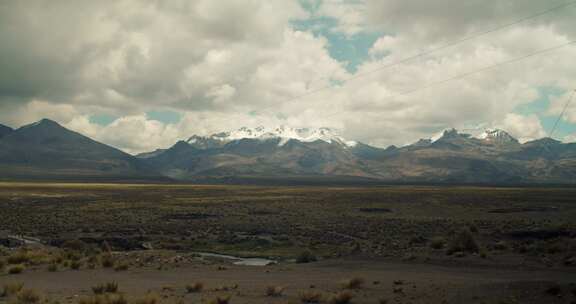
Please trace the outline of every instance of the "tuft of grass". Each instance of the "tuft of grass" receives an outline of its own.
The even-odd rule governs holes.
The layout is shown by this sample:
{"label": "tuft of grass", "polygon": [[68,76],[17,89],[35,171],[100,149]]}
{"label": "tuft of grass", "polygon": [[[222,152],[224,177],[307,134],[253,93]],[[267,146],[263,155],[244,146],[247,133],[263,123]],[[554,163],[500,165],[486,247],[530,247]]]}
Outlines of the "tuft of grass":
{"label": "tuft of grass", "polygon": [[31,289],[24,289],[17,293],[16,298],[16,303],[19,304],[33,304],[40,303],[42,299],[41,295],[36,291]]}
{"label": "tuft of grass", "polygon": [[24,284],[22,283],[9,283],[4,285],[3,285],[2,289],[0,292],[0,297],[10,297],[17,294],[19,292],[23,289]]}
{"label": "tuft of grass", "polygon": [[118,287],[118,283],[116,282],[111,281],[106,283],[100,284],[97,285],[92,287],[92,290],[95,295],[99,295],[107,293],[117,293],[119,288]]}
{"label": "tuft of grass", "polygon": [[195,293],[200,292],[203,290],[204,286],[204,284],[200,282],[193,282],[193,283],[186,285],[185,288],[188,294],[189,293]]}
{"label": "tuft of grass", "polygon": [[296,263],[306,263],[315,262],[317,261],[317,257],[310,251],[309,250],[305,250],[297,256],[296,261]]}
{"label": "tuft of grass", "polygon": [[301,302],[304,303],[320,303],[322,299],[322,295],[320,292],[314,291],[305,291],[301,293],[300,293],[299,297]]}
{"label": "tuft of grass", "polygon": [[266,286],[265,295],[268,297],[281,297],[285,289],[285,287],[279,286],[268,286],[267,288]]}
{"label": "tuft of grass", "polygon": [[133,304],[158,304],[160,301],[160,299],[158,295],[153,293],[149,293],[144,296],[145,297],[139,298],[133,301]]}
{"label": "tuft of grass", "polygon": [[473,234],[467,229],[463,229],[456,234],[452,239],[448,245],[447,254],[451,255],[457,252],[470,253],[480,253],[480,247]]}
{"label": "tuft of grass", "polygon": [[54,263],[50,263],[52,264],[48,265],[47,270],[50,272],[54,272],[58,271],[58,264]]}
{"label": "tuft of grass", "polygon": [[342,281],[340,284],[343,289],[360,289],[364,286],[365,282],[365,280],[361,278],[357,277],[356,278],[352,278],[347,280]]}
{"label": "tuft of grass", "polygon": [[217,296],[217,297],[213,299],[208,303],[213,304],[226,304],[230,303],[231,296]]}
{"label": "tuft of grass", "polygon": [[114,270],[118,272],[123,271],[125,271],[129,269],[129,265],[126,263],[121,263],[117,265],[114,268]]}
{"label": "tuft of grass", "polygon": [[25,269],[25,266],[20,264],[18,265],[13,265],[8,267],[8,274],[18,274],[22,273]]}
{"label": "tuft of grass", "polygon": [[114,267],[115,261],[111,254],[104,254],[101,259],[101,261],[102,267],[106,268],[110,268]]}
{"label": "tuft of grass", "polygon": [[446,243],[446,242],[445,238],[441,237],[435,237],[430,240],[430,247],[433,249],[442,249],[445,247]]}
{"label": "tuft of grass", "polygon": [[82,264],[80,261],[74,260],[70,262],[70,268],[73,270],[79,270],[81,268]]}
{"label": "tuft of grass", "polygon": [[11,254],[6,260],[8,264],[13,264],[11,265],[18,264],[23,264],[29,262],[30,258],[28,252],[23,250],[19,250]]}
{"label": "tuft of grass", "polygon": [[349,304],[354,296],[351,292],[347,291],[343,291],[331,296],[328,301],[329,304]]}

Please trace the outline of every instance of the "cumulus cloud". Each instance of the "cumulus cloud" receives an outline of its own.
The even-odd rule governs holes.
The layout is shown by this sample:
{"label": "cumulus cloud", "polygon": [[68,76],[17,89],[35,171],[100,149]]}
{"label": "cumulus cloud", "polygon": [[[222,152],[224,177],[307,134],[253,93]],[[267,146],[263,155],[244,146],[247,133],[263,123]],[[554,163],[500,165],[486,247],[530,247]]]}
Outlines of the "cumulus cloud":
{"label": "cumulus cloud", "polygon": [[[574,46],[441,84],[444,80],[576,39],[576,7],[559,10],[524,23],[382,70],[383,66],[443,45],[447,42],[495,27],[558,5],[564,1],[514,0],[495,1],[339,0],[327,1],[309,0],[315,9],[307,12],[298,1],[213,0],[144,2],[135,0],[112,1],[7,1],[0,3],[0,112],[0,120],[15,127],[47,116],[101,141],[133,153],[169,146],[177,140],[196,134],[206,134],[245,126],[264,125],[323,126],[341,128],[346,137],[382,146],[407,144],[450,127],[461,128],[472,125],[500,126],[524,140],[545,135],[536,116],[514,114],[516,108],[539,98],[540,88],[553,88],[564,93],[573,86],[576,51]],[[331,30],[350,37],[363,32],[383,33],[370,49],[368,57],[353,74],[329,54],[330,40],[310,30],[295,30],[291,21],[322,17],[336,20]],[[178,123],[164,123],[147,118],[146,111],[171,110],[183,115]],[[89,117],[103,114],[120,118],[106,126],[95,124]],[[566,120],[576,123],[576,101],[566,114]],[[548,114],[558,113],[561,101],[552,100]]]}

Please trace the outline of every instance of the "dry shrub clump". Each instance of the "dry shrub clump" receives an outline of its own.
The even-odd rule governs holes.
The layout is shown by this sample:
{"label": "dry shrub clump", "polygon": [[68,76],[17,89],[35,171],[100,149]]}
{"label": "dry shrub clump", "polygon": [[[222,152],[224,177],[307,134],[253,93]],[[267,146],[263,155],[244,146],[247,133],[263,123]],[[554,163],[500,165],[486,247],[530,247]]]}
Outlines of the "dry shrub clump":
{"label": "dry shrub clump", "polygon": [[25,269],[25,266],[21,264],[17,264],[19,265],[12,265],[8,267],[8,274],[18,274],[22,273]]}
{"label": "dry shrub clump", "polygon": [[445,238],[441,237],[435,237],[430,240],[430,247],[433,249],[442,249],[445,247],[446,243],[446,242]]}
{"label": "dry shrub clump", "polygon": [[129,269],[129,265],[126,263],[121,263],[117,265],[114,268],[114,270],[118,272],[123,271],[125,271]]}
{"label": "dry shrub clump", "polygon": [[0,292],[0,297],[10,297],[17,294],[19,292],[23,289],[24,284],[22,283],[10,283],[3,285],[3,286]]}
{"label": "dry shrub clump", "polygon": [[31,289],[24,289],[17,293],[16,298],[16,303],[19,304],[33,304],[40,303],[42,299],[41,295],[37,292]]}
{"label": "dry shrub clump", "polygon": [[106,294],[104,295],[99,295],[88,297],[84,297],[79,299],[78,304],[128,304],[128,301],[123,294]]}
{"label": "dry shrub clump", "polygon": [[448,256],[458,252],[467,253],[480,253],[480,247],[473,234],[467,229],[464,229],[460,231],[453,237],[448,246],[447,252]]}
{"label": "dry shrub clump", "polygon": [[265,291],[265,295],[268,297],[281,297],[285,289],[285,287],[279,286],[268,286]]}
{"label": "dry shrub clump", "polygon": [[296,263],[307,263],[316,262],[317,260],[317,258],[311,251],[307,250],[299,254],[296,259]]}
{"label": "dry shrub clump", "polygon": [[305,291],[300,294],[300,301],[303,303],[320,303],[322,299],[322,295],[320,292],[314,291]]}
{"label": "dry shrub clump", "polygon": [[355,277],[357,278],[354,278],[342,281],[340,284],[343,289],[360,289],[364,286],[365,282],[365,280],[361,278]]}
{"label": "dry shrub clump", "polygon": [[115,261],[112,255],[108,253],[103,255],[102,255],[101,259],[100,259],[102,267],[106,268],[110,268],[114,267]]}
{"label": "dry shrub clump", "polygon": [[139,298],[133,301],[133,304],[156,304],[160,303],[160,298],[157,294],[151,293],[149,293],[144,296],[145,297]]}
{"label": "dry shrub clump", "polygon": [[195,282],[185,286],[186,291],[189,293],[195,293],[200,292],[203,290],[204,286],[204,284],[200,282]]}
{"label": "dry shrub clump", "polygon": [[343,291],[331,296],[328,302],[331,304],[347,304],[351,303],[352,298],[354,297],[352,293],[348,291]]}
{"label": "dry shrub clump", "polygon": [[230,303],[231,296],[217,296],[217,297],[213,299],[208,303],[213,304],[226,304]]}
{"label": "dry shrub clump", "polygon": [[99,284],[93,287],[92,288],[93,293],[97,295],[101,294],[110,293],[114,293],[118,292],[118,284],[115,282],[108,282],[103,284]]}

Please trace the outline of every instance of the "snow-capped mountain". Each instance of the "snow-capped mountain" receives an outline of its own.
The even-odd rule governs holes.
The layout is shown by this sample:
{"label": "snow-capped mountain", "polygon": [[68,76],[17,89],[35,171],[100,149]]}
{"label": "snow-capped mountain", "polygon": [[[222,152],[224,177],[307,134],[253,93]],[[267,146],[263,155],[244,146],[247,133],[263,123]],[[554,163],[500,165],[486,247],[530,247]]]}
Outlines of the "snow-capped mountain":
{"label": "snow-capped mountain", "polygon": [[489,129],[481,133],[477,138],[493,144],[519,144],[518,140],[505,131],[504,130],[496,129]]}
{"label": "snow-capped mountain", "polygon": [[352,147],[356,146],[357,142],[347,140],[342,137],[337,130],[329,128],[297,128],[282,126],[274,128],[269,128],[261,126],[254,128],[243,127],[233,131],[217,133],[207,137],[195,135],[189,138],[186,142],[199,148],[211,148],[226,143],[242,139],[257,139],[261,140],[276,139],[280,139],[278,146],[282,146],[292,139],[307,143],[309,142],[322,141],[328,143],[340,144],[348,147]]}

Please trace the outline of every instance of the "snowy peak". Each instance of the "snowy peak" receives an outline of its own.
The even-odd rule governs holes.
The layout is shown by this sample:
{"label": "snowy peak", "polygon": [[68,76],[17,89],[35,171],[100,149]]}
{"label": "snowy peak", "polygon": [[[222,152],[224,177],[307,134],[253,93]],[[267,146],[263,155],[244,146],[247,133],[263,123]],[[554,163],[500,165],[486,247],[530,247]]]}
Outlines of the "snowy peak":
{"label": "snowy peak", "polygon": [[518,140],[505,131],[498,129],[488,129],[490,130],[486,130],[481,134],[480,134],[477,138],[489,143],[494,144],[500,145],[507,144],[519,144]]}
{"label": "snowy peak", "polygon": [[278,146],[282,146],[292,139],[304,142],[308,142],[323,141],[329,143],[340,144],[349,147],[355,146],[356,142],[352,141],[348,141],[341,137],[335,129],[327,128],[295,128],[283,126],[272,128],[268,128],[260,126],[255,128],[251,128],[243,127],[234,131],[217,133],[207,137],[193,136],[186,141],[190,144],[202,148],[208,148],[224,144],[233,141],[243,139],[257,139],[261,140],[276,139],[280,139]]}

